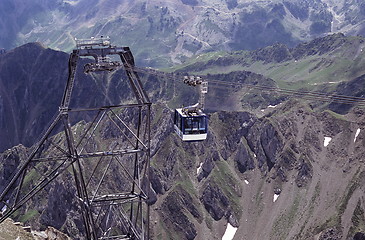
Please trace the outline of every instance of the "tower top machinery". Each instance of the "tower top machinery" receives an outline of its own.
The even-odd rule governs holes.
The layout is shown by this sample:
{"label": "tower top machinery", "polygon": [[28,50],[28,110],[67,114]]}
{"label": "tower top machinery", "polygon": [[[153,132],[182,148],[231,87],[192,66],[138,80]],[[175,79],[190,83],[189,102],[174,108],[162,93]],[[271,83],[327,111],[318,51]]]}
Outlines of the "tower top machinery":
{"label": "tower top machinery", "polygon": [[[37,143],[33,146],[29,155],[19,166],[11,178],[7,179],[0,195],[1,222],[7,218],[26,211],[25,205],[38,194],[44,197],[49,196],[43,191],[62,175],[74,177],[74,198],[71,203],[77,206],[84,227],[80,232],[81,236],[70,236],[85,239],[133,239],[142,240],[149,239],[149,205],[151,188],[149,179],[150,163],[150,123],[151,103],[136,71],[133,55],[128,47],[120,47],[112,46],[109,37],[86,39],[76,39],[76,48],[71,53],[69,58],[67,83],[57,116]],[[97,72],[109,72],[124,67],[127,78],[120,81],[128,81],[134,100],[129,99],[127,104],[122,103],[110,106],[99,106],[90,108],[70,107],[73,90],[80,84],[75,84],[75,78],[78,61],[81,57],[92,57],[94,61],[84,66],[84,73]],[[113,136],[100,143],[98,138],[106,126],[113,131]],[[86,115],[93,120],[76,129],[70,125]],[[119,56],[120,61],[112,61],[110,55]]]}

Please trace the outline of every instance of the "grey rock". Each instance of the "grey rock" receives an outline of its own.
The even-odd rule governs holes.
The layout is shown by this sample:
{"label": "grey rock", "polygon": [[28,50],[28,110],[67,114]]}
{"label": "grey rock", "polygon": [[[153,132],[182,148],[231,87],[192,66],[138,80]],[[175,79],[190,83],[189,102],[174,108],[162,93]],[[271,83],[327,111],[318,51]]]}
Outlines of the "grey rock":
{"label": "grey rock", "polygon": [[60,183],[61,182],[56,181],[54,185],[51,189],[49,193],[48,198],[47,205],[43,213],[40,218],[40,223],[46,226],[52,226],[60,230],[65,223],[69,212],[75,207],[73,202],[75,198],[74,197],[76,193],[74,188],[70,186],[66,187],[65,185]]}
{"label": "grey rock", "polygon": [[354,235],[353,240],[365,240],[365,233],[359,232],[358,232]]}
{"label": "grey rock", "polygon": [[166,227],[172,227],[176,233],[182,237],[182,239],[187,239],[191,240],[196,238],[197,232],[195,227],[186,214],[184,210],[188,210],[195,218],[201,218],[200,213],[194,205],[191,197],[186,191],[179,187],[178,191],[171,191],[165,199],[161,206],[162,210],[160,213]]}
{"label": "grey rock", "polygon": [[221,219],[225,214],[229,206],[229,201],[220,188],[213,184],[209,183],[205,186],[205,187],[200,198],[201,202],[203,203],[205,208],[213,218],[213,219],[217,221]]}
{"label": "grey rock", "polygon": [[266,158],[267,165],[270,171],[271,169],[274,165],[276,161],[276,154],[281,150],[283,143],[274,127],[270,124],[266,124],[268,125],[265,125],[261,133],[260,138],[261,145],[264,151]]}
{"label": "grey rock", "polygon": [[163,185],[161,182],[159,174],[157,170],[154,169],[156,168],[151,167],[150,176],[151,185],[154,191],[158,194],[164,194],[165,192]]}
{"label": "grey rock", "polygon": [[213,152],[210,156],[205,159],[201,167],[201,170],[199,174],[198,175],[198,181],[200,181],[204,178],[208,177],[211,172],[213,169],[215,165],[214,162],[218,160],[219,160],[219,155],[217,151],[213,151]]}
{"label": "grey rock", "polygon": [[319,240],[337,240],[342,239],[342,232],[340,230],[333,228],[329,228],[331,229],[328,229],[322,233],[321,234],[319,238]]}
{"label": "grey rock", "polygon": [[238,148],[237,154],[236,155],[234,159],[237,164],[238,170],[242,173],[246,172],[247,170],[251,170],[255,168],[255,164],[253,159],[249,153],[245,145],[241,143]]}

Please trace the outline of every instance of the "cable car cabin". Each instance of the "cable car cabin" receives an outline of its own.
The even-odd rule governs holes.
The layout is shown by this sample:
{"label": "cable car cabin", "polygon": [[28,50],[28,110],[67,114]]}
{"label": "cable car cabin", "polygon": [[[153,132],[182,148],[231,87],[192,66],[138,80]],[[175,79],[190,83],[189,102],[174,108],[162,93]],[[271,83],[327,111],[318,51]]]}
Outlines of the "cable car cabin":
{"label": "cable car cabin", "polygon": [[186,113],[180,108],[175,110],[174,121],[174,127],[175,131],[180,138],[184,141],[199,141],[207,139],[207,116],[200,110],[197,112],[190,113]]}

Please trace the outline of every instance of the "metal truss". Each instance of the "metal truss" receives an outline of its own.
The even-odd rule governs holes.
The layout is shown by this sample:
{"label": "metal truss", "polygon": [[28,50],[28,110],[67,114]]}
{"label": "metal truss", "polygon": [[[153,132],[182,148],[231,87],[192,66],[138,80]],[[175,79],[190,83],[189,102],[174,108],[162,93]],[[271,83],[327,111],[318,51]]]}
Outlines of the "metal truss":
{"label": "metal truss", "polygon": [[[151,103],[134,68],[134,61],[132,53],[128,47],[112,47],[108,38],[94,39],[77,41],[77,48],[70,54],[68,79],[58,114],[38,143],[34,145],[27,159],[23,161],[0,195],[0,206],[2,210],[0,222],[22,210],[23,206],[43,190],[53,181],[62,174],[69,174],[73,176],[76,192],[74,201],[82,214],[82,220],[84,224],[84,239],[149,239],[149,207],[148,203],[150,187],[149,175],[150,157],[150,123]],[[112,106],[102,106],[89,109],[69,108],[74,86],[78,58],[92,56],[96,61],[83,66],[85,72],[96,71],[111,71],[123,66],[128,78],[130,87],[135,97],[135,102]],[[85,114],[92,117],[92,122],[80,122],[72,126],[76,119]],[[118,55],[121,61],[110,61],[109,55]],[[110,132],[109,137],[103,137],[106,128]]]}

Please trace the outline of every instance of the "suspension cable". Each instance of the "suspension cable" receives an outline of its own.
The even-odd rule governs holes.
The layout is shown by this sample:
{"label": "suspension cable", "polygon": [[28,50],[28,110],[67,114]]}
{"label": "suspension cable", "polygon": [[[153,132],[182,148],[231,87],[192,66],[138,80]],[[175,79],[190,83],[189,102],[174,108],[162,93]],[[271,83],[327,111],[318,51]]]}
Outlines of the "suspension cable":
{"label": "suspension cable", "polygon": [[[244,88],[251,89],[255,89],[272,92],[275,92],[295,97],[299,97],[304,98],[308,100],[316,100],[324,102],[332,102],[344,104],[354,105],[361,106],[365,106],[365,98],[353,96],[334,94],[312,91],[300,90],[296,90],[264,85],[257,85],[245,83],[233,82],[229,82],[212,79],[207,79],[207,76],[201,75],[200,77],[207,80],[211,84],[210,86],[214,88],[224,88],[228,90],[235,90]],[[172,81],[181,83],[184,75],[183,73],[167,73],[159,71],[154,69],[150,69],[140,68],[136,67],[135,70],[142,73],[149,75],[159,76],[165,78],[170,78]]]}

